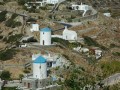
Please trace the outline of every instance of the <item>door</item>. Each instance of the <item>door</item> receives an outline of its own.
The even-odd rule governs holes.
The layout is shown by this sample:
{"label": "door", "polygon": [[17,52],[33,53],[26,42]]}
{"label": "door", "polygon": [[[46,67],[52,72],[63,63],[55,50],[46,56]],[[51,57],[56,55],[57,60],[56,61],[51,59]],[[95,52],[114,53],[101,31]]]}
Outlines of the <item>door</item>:
{"label": "door", "polygon": [[28,83],[28,88],[30,88],[30,83]]}
{"label": "door", "polygon": [[44,39],[43,41],[43,46],[44,44]]}

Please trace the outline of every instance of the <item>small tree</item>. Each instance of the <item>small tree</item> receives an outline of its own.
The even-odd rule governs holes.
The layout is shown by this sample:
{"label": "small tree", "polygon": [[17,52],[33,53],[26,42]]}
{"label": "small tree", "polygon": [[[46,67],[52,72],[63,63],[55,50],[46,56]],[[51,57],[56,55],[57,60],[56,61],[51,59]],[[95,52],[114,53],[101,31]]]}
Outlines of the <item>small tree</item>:
{"label": "small tree", "polygon": [[22,83],[22,78],[25,76],[23,74],[19,74],[20,83],[21,81]]}
{"label": "small tree", "polygon": [[11,76],[11,73],[8,71],[3,71],[0,76],[1,79],[4,80],[9,80]]}
{"label": "small tree", "polygon": [[19,5],[24,5],[26,0],[19,0],[17,1]]}
{"label": "small tree", "polygon": [[0,22],[2,22],[6,20],[6,17],[7,11],[2,11],[0,14]]}

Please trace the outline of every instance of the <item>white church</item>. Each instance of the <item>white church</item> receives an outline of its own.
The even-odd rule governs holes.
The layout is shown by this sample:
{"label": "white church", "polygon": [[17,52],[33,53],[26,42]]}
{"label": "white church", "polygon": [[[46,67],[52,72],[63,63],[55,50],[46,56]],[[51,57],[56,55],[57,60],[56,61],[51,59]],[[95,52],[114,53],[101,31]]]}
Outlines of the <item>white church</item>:
{"label": "white church", "polygon": [[77,33],[76,32],[72,30],[68,30],[67,26],[65,26],[65,30],[64,28],[62,35],[52,35],[52,38],[59,38],[70,41],[76,41],[77,39]]}
{"label": "white church", "polygon": [[67,26],[65,26],[65,28],[63,32],[63,38],[64,40],[75,41],[77,40],[77,33],[75,31],[69,30],[68,31]]}

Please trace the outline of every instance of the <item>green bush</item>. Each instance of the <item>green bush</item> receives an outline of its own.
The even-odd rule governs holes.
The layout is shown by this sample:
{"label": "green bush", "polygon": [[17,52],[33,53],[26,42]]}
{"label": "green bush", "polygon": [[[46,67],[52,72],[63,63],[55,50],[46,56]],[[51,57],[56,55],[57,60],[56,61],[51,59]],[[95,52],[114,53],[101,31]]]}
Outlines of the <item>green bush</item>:
{"label": "green bush", "polygon": [[17,90],[16,87],[2,87],[2,90]]}
{"label": "green bush", "polygon": [[119,49],[120,46],[116,45],[112,43],[111,45],[110,43],[110,48],[113,48],[118,47]]}
{"label": "green bush", "polygon": [[69,41],[63,39],[57,38],[52,38],[52,42],[56,42],[60,43],[66,47],[69,45]]}
{"label": "green bush", "polygon": [[80,43],[76,42],[71,43],[67,40],[62,39],[58,38],[52,38],[52,43],[55,42],[57,42],[68,48],[72,48],[71,49],[74,47],[77,47],[81,45]]}
{"label": "green bush", "polygon": [[13,43],[18,41],[23,35],[21,34],[17,34],[15,35],[9,36],[8,39],[4,38],[3,41],[5,41],[7,43]]}
{"label": "green bush", "polygon": [[89,46],[99,46],[99,45],[96,41],[91,38],[87,36],[84,36],[84,42]]}
{"label": "green bush", "polygon": [[31,13],[35,13],[36,11],[36,9],[32,7],[33,8],[31,8],[27,10]]}
{"label": "green bush", "polygon": [[72,18],[67,18],[68,23],[69,22],[72,22]]}
{"label": "green bush", "polygon": [[120,52],[115,52],[111,54],[115,55],[113,56],[120,56]]}
{"label": "green bush", "polygon": [[0,36],[0,39],[3,39],[3,36]]}
{"label": "green bush", "polygon": [[0,14],[0,22],[2,22],[6,20],[6,17],[7,11],[2,11]]}
{"label": "green bush", "polygon": [[0,5],[4,5],[5,3],[4,2],[0,2]]}
{"label": "green bush", "polygon": [[108,50],[109,49],[101,45],[97,42],[91,38],[87,36],[84,36],[84,40],[85,44],[87,44],[89,46],[94,46],[99,47],[104,50]]}
{"label": "green bush", "polygon": [[47,9],[46,7],[40,7],[40,9],[44,10],[48,10]]}
{"label": "green bush", "polygon": [[3,71],[0,76],[1,79],[4,80],[9,80],[11,75],[9,71]]}
{"label": "green bush", "polygon": [[25,43],[36,42],[38,41],[34,38],[31,38],[27,40],[23,40],[22,42]]}
{"label": "green bush", "polygon": [[120,73],[120,61],[108,61],[100,63],[101,68],[103,72],[103,76],[104,78],[116,73]]}
{"label": "green bush", "polygon": [[22,71],[25,73],[30,73],[30,71],[26,69]]}
{"label": "green bush", "polygon": [[[70,71],[72,72],[68,74],[70,75],[66,77],[68,78],[66,78],[64,83],[67,88],[68,86],[68,90],[83,90],[83,88],[87,85],[94,85],[95,84],[93,76],[89,76],[91,75],[88,73],[83,72],[85,71],[81,71],[81,70],[74,67],[75,68]],[[86,89],[84,90],[88,90],[90,89]]]}
{"label": "green bush", "polygon": [[8,49],[4,51],[0,51],[0,60],[4,61],[7,60],[14,58],[13,57],[16,53],[17,52],[13,49]]}
{"label": "green bush", "polygon": [[26,2],[27,1],[29,0],[17,0],[18,4],[20,5],[24,5]]}
{"label": "green bush", "polygon": [[8,27],[14,28],[18,26],[21,26],[22,25],[21,22],[17,22],[13,20],[18,16],[17,14],[13,14],[10,19],[6,21],[5,25]]}
{"label": "green bush", "polygon": [[36,20],[32,18],[30,18],[25,22],[36,22]]}
{"label": "green bush", "polygon": [[11,17],[11,19],[15,19],[18,15],[14,13]]}

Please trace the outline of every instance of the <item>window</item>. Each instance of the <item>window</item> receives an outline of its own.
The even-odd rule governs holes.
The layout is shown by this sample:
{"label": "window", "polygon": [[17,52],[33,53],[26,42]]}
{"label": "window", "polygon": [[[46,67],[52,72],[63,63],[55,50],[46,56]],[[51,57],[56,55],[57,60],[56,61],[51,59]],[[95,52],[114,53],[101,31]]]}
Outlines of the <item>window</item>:
{"label": "window", "polygon": [[41,69],[41,66],[38,67]]}
{"label": "window", "polygon": [[67,40],[67,35],[66,38]]}
{"label": "window", "polygon": [[41,82],[40,83],[41,85]]}

